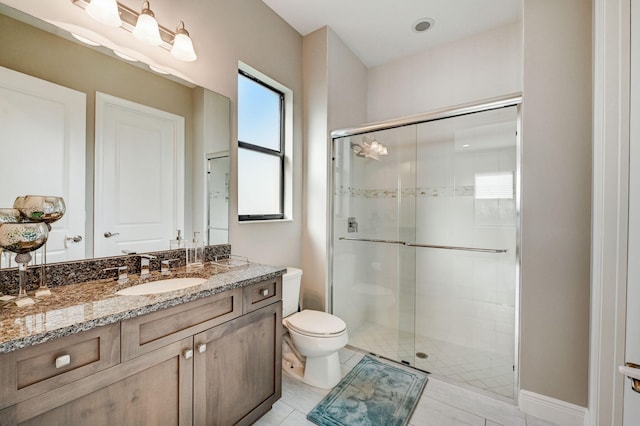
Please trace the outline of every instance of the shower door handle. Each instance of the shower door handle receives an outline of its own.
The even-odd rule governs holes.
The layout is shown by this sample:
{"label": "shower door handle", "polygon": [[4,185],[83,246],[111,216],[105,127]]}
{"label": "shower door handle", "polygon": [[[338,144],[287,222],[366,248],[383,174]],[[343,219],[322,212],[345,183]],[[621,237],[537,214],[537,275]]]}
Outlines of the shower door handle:
{"label": "shower door handle", "polygon": [[405,243],[405,245],[412,247],[427,248],[444,249],[449,250],[470,251],[474,252],[495,253],[497,254],[502,253],[506,253],[508,249],[493,249],[485,248],[467,247],[451,246],[437,245],[433,245],[413,243]]}
{"label": "shower door handle", "polygon": [[339,237],[339,240],[356,241],[367,242],[386,243],[402,245],[410,247],[429,248],[453,250],[468,251],[476,252],[493,253],[499,254],[507,252],[507,249],[491,249],[487,248],[465,247],[455,246],[435,245],[421,244],[402,241],[394,240],[374,239],[351,237]]}
{"label": "shower door handle", "polygon": [[339,240],[358,241],[367,242],[386,243],[403,245],[407,245],[407,243],[403,241],[392,240],[374,239],[361,238],[353,237],[339,237]]}

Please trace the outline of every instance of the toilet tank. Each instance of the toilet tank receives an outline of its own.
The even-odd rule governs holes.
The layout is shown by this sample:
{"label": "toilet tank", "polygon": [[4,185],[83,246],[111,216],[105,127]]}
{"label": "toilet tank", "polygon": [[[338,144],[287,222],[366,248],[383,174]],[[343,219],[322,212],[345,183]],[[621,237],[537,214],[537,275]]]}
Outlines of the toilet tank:
{"label": "toilet tank", "polygon": [[297,268],[288,267],[286,272],[283,276],[282,286],[283,318],[288,316],[298,311],[298,308],[300,296],[300,289],[302,270]]}

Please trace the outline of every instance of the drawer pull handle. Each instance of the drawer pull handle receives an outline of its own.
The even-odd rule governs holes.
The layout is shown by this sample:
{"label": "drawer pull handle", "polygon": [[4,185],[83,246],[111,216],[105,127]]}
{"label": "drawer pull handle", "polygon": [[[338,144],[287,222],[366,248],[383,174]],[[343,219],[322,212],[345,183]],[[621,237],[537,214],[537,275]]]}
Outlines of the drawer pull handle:
{"label": "drawer pull handle", "polygon": [[71,358],[69,354],[65,354],[60,356],[55,359],[55,365],[56,369],[59,369],[66,366],[70,365],[71,361]]}
{"label": "drawer pull handle", "polygon": [[264,297],[268,296],[269,294],[269,290],[267,289],[262,289],[260,292],[260,294]]}
{"label": "drawer pull handle", "polygon": [[185,359],[189,359],[192,358],[193,354],[193,350],[192,349],[188,349],[184,351],[183,355]]}
{"label": "drawer pull handle", "polygon": [[199,353],[203,353],[205,352],[207,347],[206,343],[202,343],[197,346],[197,349]]}

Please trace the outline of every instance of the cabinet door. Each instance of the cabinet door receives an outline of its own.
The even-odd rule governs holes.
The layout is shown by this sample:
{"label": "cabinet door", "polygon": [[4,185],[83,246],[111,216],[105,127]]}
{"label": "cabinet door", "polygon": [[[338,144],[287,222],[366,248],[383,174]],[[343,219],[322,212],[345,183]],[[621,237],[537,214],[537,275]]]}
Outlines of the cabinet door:
{"label": "cabinet door", "polygon": [[194,336],[194,424],[219,425],[250,424],[270,409],[273,403],[281,397],[281,363],[282,305],[280,301]]}
{"label": "cabinet door", "polygon": [[192,339],[188,338],[129,361],[63,387],[17,404],[15,413],[7,412],[21,425],[150,425],[192,425],[192,390],[193,358],[189,352],[192,348]]}

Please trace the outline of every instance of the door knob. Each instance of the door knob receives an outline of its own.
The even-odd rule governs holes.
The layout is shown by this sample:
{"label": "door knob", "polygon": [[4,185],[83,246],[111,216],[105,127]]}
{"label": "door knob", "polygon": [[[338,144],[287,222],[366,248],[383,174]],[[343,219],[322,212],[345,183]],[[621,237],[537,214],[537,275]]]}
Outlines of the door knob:
{"label": "door knob", "polygon": [[628,362],[623,366],[618,367],[620,373],[624,374],[628,378],[632,381],[631,386],[634,391],[640,393],[640,365]]}
{"label": "door knob", "polygon": [[119,235],[119,233],[113,233],[108,231],[104,233],[104,237],[107,238],[109,238]]}
{"label": "door knob", "polygon": [[81,235],[77,235],[73,236],[65,235],[64,244],[65,248],[68,248],[82,241],[83,237]]}

